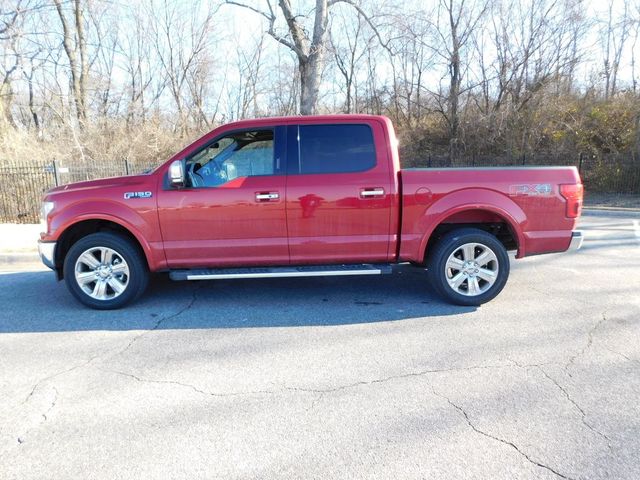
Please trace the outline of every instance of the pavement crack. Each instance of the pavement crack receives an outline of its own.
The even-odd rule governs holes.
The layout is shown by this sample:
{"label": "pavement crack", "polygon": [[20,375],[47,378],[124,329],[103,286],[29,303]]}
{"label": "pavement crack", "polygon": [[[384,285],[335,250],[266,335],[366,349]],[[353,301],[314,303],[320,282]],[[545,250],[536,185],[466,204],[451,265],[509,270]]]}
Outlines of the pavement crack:
{"label": "pavement crack", "polygon": [[165,322],[174,319],[183,314],[192,308],[198,299],[198,292],[202,287],[195,287],[192,293],[192,297],[186,306],[185,306],[176,312],[167,316],[160,317],[151,328],[144,331],[131,339],[125,347],[112,355],[108,358],[112,358],[125,352],[135,343],[145,335],[156,330]]}
{"label": "pavement crack", "polygon": [[431,374],[443,373],[461,371],[468,371],[484,369],[505,368],[509,368],[511,365],[488,365],[484,366],[457,367],[444,369],[432,369],[406,373],[365,381],[360,381],[329,388],[309,388],[285,386],[285,390],[319,394],[332,393],[361,386],[365,386],[383,383],[397,379],[425,376]]}
{"label": "pavement crack", "polygon": [[127,372],[111,369],[104,369],[96,366],[95,368],[106,373],[111,373],[131,378],[138,382],[156,384],[173,385],[190,389],[199,394],[215,397],[232,397],[265,394],[273,394],[277,393],[276,391],[264,390],[236,392],[227,392],[223,393],[207,391],[199,388],[194,385],[176,381],[168,380],[159,380],[146,378]]}
{"label": "pavement crack", "polygon": [[28,394],[25,398],[20,405],[26,404],[40,387],[44,383],[57,377],[75,370],[83,367],[89,364],[102,355],[94,355],[90,359],[66,369],[52,374],[37,380]]}
{"label": "pavement crack", "polygon": [[18,444],[23,444],[28,437],[30,432],[36,428],[41,424],[48,421],[50,412],[55,408],[58,400],[59,392],[55,387],[50,387],[53,391],[53,397],[44,411],[39,415],[39,419],[35,424],[18,434],[16,438]]}
{"label": "pavement crack", "polygon": [[47,415],[55,408],[57,402],[58,396],[58,392],[56,388],[52,386],[52,390],[54,391],[54,396],[48,408],[41,414],[43,419],[43,421],[47,421],[48,419]]}
{"label": "pavement crack", "polygon": [[623,358],[627,361],[633,363],[639,364],[640,366],[640,360],[634,359],[618,351],[612,349],[608,347],[603,347],[610,352]]}
{"label": "pavement crack", "polygon": [[447,403],[461,414],[464,418],[468,426],[475,432],[481,435],[508,446],[513,449],[530,463],[538,467],[546,470],[561,478],[569,480],[574,480],[570,477],[561,473],[552,467],[542,463],[534,459],[514,443],[491,434],[482,430],[472,422],[467,412],[460,406],[456,404],[446,396],[438,392],[431,386],[433,394],[447,401]]}
{"label": "pavement crack", "polygon": [[378,379],[367,381],[360,381],[325,389],[315,388],[296,387],[284,385],[279,390],[261,390],[238,392],[231,392],[223,393],[207,391],[190,384],[169,380],[158,380],[145,378],[132,373],[113,369],[107,369],[96,366],[94,368],[107,373],[111,373],[128,377],[140,382],[160,384],[169,384],[179,386],[190,389],[197,393],[217,397],[228,397],[248,395],[274,395],[286,391],[316,394],[317,398],[312,403],[308,410],[312,410],[325,394],[332,393],[362,386],[379,384],[397,379],[416,377],[432,374],[460,371],[469,371],[482,369],[503,368],[509,368],[511,365],[488,365],[486,366],[475,366],[459,368],[433,369],[390,376]]}
{"label": "pavement crack", "polygon": [[570,371],[571,368],[579,357],[583,356],[588,349],[592,346],[594,338],[594,333],[603,323],[607,321],[606,315],[604,311],[602,314],[602,318],[589,330],[586,343],[581,350],[576,353],[569,358],[564,368],[570,378],[574,378],[573,377]]}
{"label": "pavement crack", "polygon": [[536,367],[541,371],[545,377],[553,383],[562,393],[566,398],[575,408],[579,412],[581,416],[581,422],[591,431],[605,440],[610,451],[614,451],[611,444],[611,439],[605,434],[589,423],[586,418],[586,414],[583,408],[575,401],[564,387],[554,378],[550,375],[541,367]]}
{"label": "pavement crack", "polygon": [[[159,328],[163,322],[170,320],[177,317],[192,308],[196,301],[199,288],[195,288],[192,294],[192,297],[188,304],[177,312],[167,316],[161,317],[155,323],[152,328],[131,339],[125,348],[111,355],[109,359],[124,352],[128,349],[140,338],[146,334]],[[25,405],[33,396],[38,389],[45,383],[55,378],[65,374],[84,367],[90,364],[95,360],[104,356],[106,354],[102,353],[101,354],[92,356],[87,360],[81,363],[39,379],[34,385],[20,405]]]}

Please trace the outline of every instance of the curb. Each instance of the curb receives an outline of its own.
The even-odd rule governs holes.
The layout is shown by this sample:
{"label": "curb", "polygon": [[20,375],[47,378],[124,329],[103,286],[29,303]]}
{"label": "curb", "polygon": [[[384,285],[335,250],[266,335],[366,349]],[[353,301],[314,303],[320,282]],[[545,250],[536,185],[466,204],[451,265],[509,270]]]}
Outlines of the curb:
{"label": "curb", "polygon": [[640,218],[640,209],[632,208],[611,207],[591,208],[584,208],[583,206],[582,216],[623,217]]}
{"label": "curb", "polygon": [[41,263],[39,255],[37,251],[32,251],[30,252],[0,252],[0,266],[3,266],[15,264],[36,263]]}

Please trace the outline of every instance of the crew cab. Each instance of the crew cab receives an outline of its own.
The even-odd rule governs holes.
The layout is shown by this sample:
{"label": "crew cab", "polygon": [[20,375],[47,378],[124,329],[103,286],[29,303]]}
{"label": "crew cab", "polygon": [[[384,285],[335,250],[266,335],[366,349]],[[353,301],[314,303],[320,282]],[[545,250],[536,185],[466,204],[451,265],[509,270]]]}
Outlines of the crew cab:
{"label": "crew cab", "polygon": [[175,280],[390,274],[394,263],[407,262],[423,269],[434,290],[447,301],[461,305],[479,305],[493,299],[504,287],[511,269],[507,250],[514,250],[517,258],[581,247],[582,234],[574,229],[581,210],[583,190],[579,175],[575,167],[401,169],[393,125],[387,117],[367,115],[332,115],[256,119],[234,122],[215,129],[181,151],[150,173],[69,184],[48,191],[43,198],[43,226],[38,248],[43,261],[84,305],[99,309],[119,308],[144,293],[151,272],[166,272]]}

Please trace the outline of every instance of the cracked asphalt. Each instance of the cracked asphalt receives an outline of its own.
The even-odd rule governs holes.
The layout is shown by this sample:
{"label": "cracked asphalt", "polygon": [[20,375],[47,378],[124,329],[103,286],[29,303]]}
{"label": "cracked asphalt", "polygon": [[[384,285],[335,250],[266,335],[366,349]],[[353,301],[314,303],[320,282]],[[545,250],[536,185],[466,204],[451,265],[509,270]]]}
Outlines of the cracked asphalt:
{"label": "cracked asphalt", "polygon": [[422,271],[400,265],[395,275],[372,278],[320,278],[174,283],[159,276],[139,302],[123,311],[103,312],[82,309],[50,273],[39,268],[7,266],[0,276],[0,479],[291,478],[638,479],[640,473],[640,230],[634,218],[588,216],[581,221],[587,238],[580,252],[513,260],[511,278],[501,296],[479,309],[446,306],[429,291]]}

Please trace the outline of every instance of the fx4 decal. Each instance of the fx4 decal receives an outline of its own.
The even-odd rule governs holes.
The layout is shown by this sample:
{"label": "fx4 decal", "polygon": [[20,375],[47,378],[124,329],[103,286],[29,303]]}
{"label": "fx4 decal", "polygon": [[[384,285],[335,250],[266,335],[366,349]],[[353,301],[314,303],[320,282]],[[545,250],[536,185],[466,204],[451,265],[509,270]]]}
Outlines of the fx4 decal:
{"label": "fx4 decal", "polygon": [[523,184],[521,185],[511,185],[509,188],[509,194],[513,196],[548,196],[552,194],[553,190],[551,184]]}

